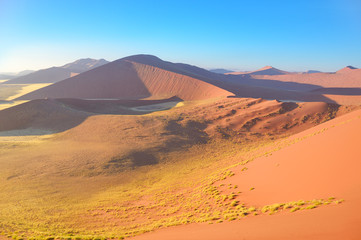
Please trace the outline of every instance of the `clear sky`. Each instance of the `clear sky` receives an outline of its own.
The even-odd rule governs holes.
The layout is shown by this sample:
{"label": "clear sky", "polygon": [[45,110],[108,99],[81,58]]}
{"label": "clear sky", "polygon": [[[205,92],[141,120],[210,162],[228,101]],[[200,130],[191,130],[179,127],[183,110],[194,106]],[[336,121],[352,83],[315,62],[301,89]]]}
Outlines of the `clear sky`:
{"label": "clear sky", "polygon": [[110,61],[130,55],[143,53],[155,55],[165,60],[176,62],[183,62],[206,68],[225,68],[235,70],[252,70],[269,65],[285,70],[298,71],[313,69],[327,71],[335,71],[347,65],[361,66],[361,0],[248,0],[228,1],[142,0],[0,0],[0,72],[8,72],[59,66],[80,58],[104,58]]}

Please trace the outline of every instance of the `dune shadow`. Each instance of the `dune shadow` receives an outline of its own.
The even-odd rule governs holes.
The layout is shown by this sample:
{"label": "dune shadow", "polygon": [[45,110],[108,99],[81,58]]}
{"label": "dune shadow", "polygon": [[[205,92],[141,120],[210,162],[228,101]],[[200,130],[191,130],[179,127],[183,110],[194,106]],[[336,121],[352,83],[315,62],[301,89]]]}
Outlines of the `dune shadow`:
{"label": "dune shadow", "polygon": [[173,97],[168,99],[156,100],[95,100],[73,99],[42,99],[34,100],[0,111],[0,135],[9,136],[29,136],[63,132],[79,125],[86,120],[89,116],[110,114],[115,115],[142,115],[157,111],[167,110],[183,100],[177,97]]}
{"label": "dune shadow", "polygon": [[[233,97],[246,98],[261,98],[269,100],[287,101],[304,102],[317,102],[336,103],[335,101],[327,97],[322,94],[305,91],[286,90],[280,88],[260,86],[248,85],[244,84],[240,81],[233,81],[225,81],[214,83],[217,86],[231,92],[236,96]],[[277,81],[279,85],[283,85],[282,88],[286,88],[283,82]],[[320,87],[314,85],[315,88]],[[296,85],[292,85],[293,87]]]}
{"label": "dune shadow", "polygon": [[208,122],[201,122],[189,120],[182,124],[179,122],[184,119],[180,118],[175,120],[171,120],[166,124],[165,128],[166,132],[162,135],[176,136],[166,141],[164,146],[158,150],[165,152],[170,151],[173,149],[178,149],[183,147],[187,147],[189,145],[200,144],[204,144],[208,142],[209,138],[208,134],[204,131],[208,125]]}
{"label": "dune shadow", "polygon": [[246,75],[247,76],[240,77],[239,82],[241,84],[243,84],[251,86],[261,87],[274,88],[279,90],[296,91],[302,91],[300,92],[307,91],[311,91],[318,88],[321,88],[321,86],[312,84],[305,83],[289,82],[282,81],[270,79],[261,79],[253,78],[252,76]]}
{"label": "dune shadow", "polygon": [[335,95],[352,96],[361,96],[361,88],[319,88],[311,91],[314,93],[326,94]]}
{"label": "dune shadow", "polygon": [[132,168],[158,164],[159,161],[153,153],[146,151],[132,151],[124,156],[114,157],[109,161],[105,164],[103,165],[103,169],[110,172],[117,172],[126,168]]}

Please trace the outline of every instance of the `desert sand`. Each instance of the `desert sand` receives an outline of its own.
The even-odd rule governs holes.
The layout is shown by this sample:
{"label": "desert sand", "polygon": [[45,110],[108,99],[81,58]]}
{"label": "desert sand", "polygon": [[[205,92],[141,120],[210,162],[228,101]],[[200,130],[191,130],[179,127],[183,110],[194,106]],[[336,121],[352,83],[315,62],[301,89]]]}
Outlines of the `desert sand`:
{"label": "desert sand", "polygon": [[[257,216],[243,219],[239,221],[213,225],[199,224],[166,229],[134,238],[135,239],[260,239],[359,239],[361,235],[359,227],[361,223],[361,218],[358,214],[361,210],[360,177],[359,170],[361,166],[359,159],[361,152],[358,146],[358,140],[361,135],[361,111],[356,111],[293,136],[290,140],[302,139],[300,141],[279,151],[274,152],[271,156],[256,159],[247,166],[248,170],[242,171],[243,166],[232,169],[236,174],[225,181],[217,183],[231,184],[237,184],[241,192],[239,199],[248,204],[259,206],[277,203],[288,202],[301,199],[306,200],[316,199],[341,198],[345,200],[342,204],[321,206],[311,211],[297,211],[293,213],[276,213],[271,216]],[[251,186],[255,189],[250,191]]]}

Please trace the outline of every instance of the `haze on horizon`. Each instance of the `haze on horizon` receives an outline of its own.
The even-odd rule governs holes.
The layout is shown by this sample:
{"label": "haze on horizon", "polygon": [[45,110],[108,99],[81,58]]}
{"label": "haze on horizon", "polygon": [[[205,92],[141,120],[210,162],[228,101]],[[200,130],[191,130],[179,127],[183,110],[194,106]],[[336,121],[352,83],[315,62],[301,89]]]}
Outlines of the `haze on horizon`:
{"label": "haze on horizon", "polygon": [[284,1],[229,1],[220,3],[215,1],[159,1],[155,3],[150,1],[88,1],[4,0],[0,0],[0,72],[16,72],[28,69],[36,70],[53,66],[60,66],[81,58],[102,58],[111,61],[130,55],[142,53],[155,55],[163,59],[174,62],[185,62],[205,68],[224,68],[234,70],[254,70],[267,65],[288,71],[305,71],[309,70],[336,71],[347,65],[361,66],[361,2],[356,0]]}

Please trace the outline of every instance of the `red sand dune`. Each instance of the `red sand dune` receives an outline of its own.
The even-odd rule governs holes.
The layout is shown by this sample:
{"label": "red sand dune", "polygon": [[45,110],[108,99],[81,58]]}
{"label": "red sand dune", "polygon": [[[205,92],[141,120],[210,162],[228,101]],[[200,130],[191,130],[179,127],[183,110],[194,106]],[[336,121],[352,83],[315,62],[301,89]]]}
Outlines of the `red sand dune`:
{"label": "red sand dune", "polygon": [[[148,239],[185,240],[199,240],[204,239],[211,240],[226,239],[230,240],[247,239],[253,240],[271,239],[328,239],[347,239],[352,240],[361,239],[361,177],[360,173],[361,165],[360,157],[361,151],[359,144],[361,136],[361,110],[348,114],[305,131],[292,137],[294,139],[308,137],[301,141],[274,153],[270,156],[257,159],[247,165],[248,170],[242,171],[243,166],[233,169],[236,175],[221,182],[237,184],[241,193],[238,199],[248,205],[259,206],[267,204],[280,203],[292,201],[334,197],[346,200],[342,203],[337,205],[326,205],[310,210],[297,211],[293,213],[283,212],[272,215],[250,216],[238,221],[210,225],[206,224],[195,224],[169,228],[142,235],[134,238],[138,240]],[[250,187],[254,187],[254,191],[249,191]]]}
{"label": "red sand dune", "polygon": [[195,78],[162,69],[154,65],[159,62],[147,62],[150,58],[145,58],[147,65],[128,57],[123,59],[118,60],[81,74],[28,94],[18,99],[33,99],[50,97],[53,98],[75,98],[96,99],[100,98],[117,99],[137,99],[148,98],[161,99],[176,96],[184,100],[196,100],[233,95],[232,93]]}

